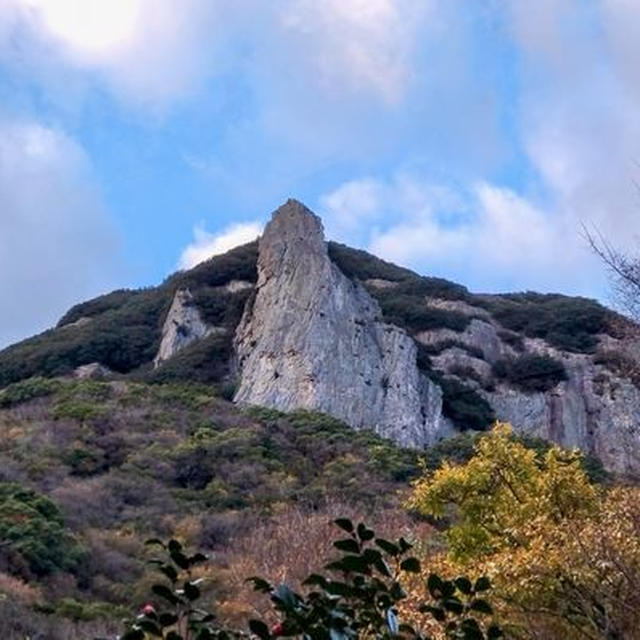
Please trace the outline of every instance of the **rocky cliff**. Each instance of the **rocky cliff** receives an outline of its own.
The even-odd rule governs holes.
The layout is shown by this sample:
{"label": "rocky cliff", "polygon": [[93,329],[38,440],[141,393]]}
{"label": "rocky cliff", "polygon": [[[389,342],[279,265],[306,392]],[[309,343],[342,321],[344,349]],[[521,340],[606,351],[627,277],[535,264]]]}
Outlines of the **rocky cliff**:
{"label": "rocky cliff", "polygon": [[442,430],[442,393],[417,368],[415,343],[402,329],[383,322],[379,305],[359,283],[350,280],[330,261],[320,220],[301,204],[290,200],[274,214],[259,243],[257,292],[253,304],[247,308],[236,333],[236,347],[239,369],[239,385],[235,398],[237,402],[266,406],[286,411],[302,408],[325,412],[341,419],[356,428],[370,427],[406,446],[423,446],[433,441]]}
{"label": "rocky cliff", "polygon": [[260,405],[286,411],[303,408],[326,412],[357,428],[371,428],[403,445],[419,448],[458,431],[488,429],[495,419],[509,420],[516,429],[598,455],[609,469],[625,474],[640,474],[640,344],[638,328],[592,300],[552,294],[477,295],[458,284],[414,273],[357,250],[325,240],[320,220],[300,203],[290,200],[275,212],[260,241],[245,245],[172,276],[156,288],[116,291],[73,307],[54,329],[0,351],[0,388],[34,376],[93,375],[127,377],[165,382],[174,380],[212,384],[224,398],[234,394],[238,403]]}
{"label": "rocky cliff", "polygon": [[194,303],[193,297],[189,289],[178,289],[175,294],[162,329],[162,337],[157,355],[154,359],[154,367],[159,367],[162,363],[176,355],[179,351],[191,344],[204,338],[212,332],[212,328],[208,327]]}
{"label": "rocky cliff", "polygon": [[[259,243],[257,292],[253,304],[246,308],[235,337],[239,386],[234,400],[288,411],[299,407],[329,413],[356,428],[368,427],[407,446],[422,447],[459,429],[475,425],[464,422],[477,403],[484,402],[492,418],[510,421],[516,429],[598,455],[610,469],[626,474],[640,469],[640,393],[634,383],[602,363],[591,353],[577,353],[558,348],[544,340],[506,332],[480,298],[450,299],[437,293],[418,296],[427,318],[436,317],[435,326],[420,330],[405,321],[405,329],[385,321],[377,296],[389,316],[389,300],[405,300],[397,291],[406,285],[403,280],[348,278],[329,257],[320,220],[300,203],[289,201],[275,213]],[[497,364],[538,358],[562,369],[562,375],[548,384],[533,384],[515,374],[505,379],[496,375]],[[626,350],[620,339],[593,334],[589,340],[607,339],[610,348]],[[419,366],[418,349],[429,352],[428,366]],[[574,335],[561,338],[570,345]]]}

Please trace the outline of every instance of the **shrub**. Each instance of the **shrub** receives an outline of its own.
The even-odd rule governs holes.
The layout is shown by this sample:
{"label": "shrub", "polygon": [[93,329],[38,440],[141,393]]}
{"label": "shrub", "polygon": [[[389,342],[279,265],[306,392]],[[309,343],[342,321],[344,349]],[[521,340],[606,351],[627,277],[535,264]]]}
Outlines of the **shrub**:
{"label": "shrub", "polygon": [[[216,317],[221,314],[227,326],[239,319],[246,292],[238,292],[229,299],[229,308],[224,310],[212,300],[226,299],[226,292],[205,291],[201,294],[199,289],[223,285],[234,279],[256,281],[257,243],[251,243],[219,256],[214,257],[189,271],[175,274],[158,287],[133,291],[117,291],[74,307],[63,318],[58,327],[0,351],[0,387],[37,375],[48,377],[68,374],[81,365],[98,362],[119,374],[129,373],[152,361],[159,347],[162,326],[176,290],[187,286],[203,305],[205,316],[209,313]],[[91,317],[91,322],[70,326],[79,317]]]}
{"label": "shrub", "polygon": [[625,378],[632,382],[636,387],[640,388],[640,368],[636,360],[617,350],[603,350],[597,352],[594,358],[594,363],[606,367],[609,371],[622,378]]}
{"label": "shrub", "polygon": [[592,353],[598,345],[598,334],[608,332],[613,314],[594,300],[578,297],[569,297],[557,294],[540,294],[529,292],[496,296],[486,296],[478,301],[489,310],[495,319],[508,329],[532,337],[542,338],[555,347],[569,351],[583,353]]}
{"label": "shrub", "polygon": [[449,368],[448,373],[451,375],[456,376],[463,379],[472,380],[479,384],[483,384],[483,379],[482,375],[471,366],[462,364],[455,364]]}
{"label": "shrub", "polygon": [[9,408],[29,401],[36,398],[45,397],[51,395],[57,391],[61,386],[60,382],[39,377],[35,377],[9,386],[0,392],[0,408]]}
{"label": "shrub", "polygon": [[425,300],[421,297],[398,293],[392,289],[379,292],[378,298],[384,318],[388,322],[404,328],[411,332],[415,332],[447,328],[459,332],[465,331],[472,318],[461,312],[437,308],[428,306]]}
{"label": "shrub", "polygon": [[232,330],[237,326],[242,316],[247,300],[252,295],[252,290],[246,289],[231,293],[222,289],[214,287],[203,287],[195,291],[194,296],[194,303],[200,312],[204,321],[209,325],[226,327]]}
{"label": "shrub", "polygon": [[38,576],[62,570],[66,571],[75,569],[81,560],[82,552],[64,527],[61,515],[56,505],[49,499],[17,484],[3,483],[0,487],[0,537],[3,541],[4,552],[8,551],[24,561],[32,572]]}
{"label": "shrub", "polygon": [[137,292],[133,290],[117,290],[112,292],[74,306],[62,317],[58,323],[57,327],[60,327],[71,324],[83,318],[92,318],[102,314],[110,310],[116,309],[122,306],[133,298]]}
{"label": "shrub", "polygon": [[461,340],[451,339],[447,339],[426,345],[422,345],[424,352],[430,355],[438,355],[451,348],[458,348],[466,351],[469,355],[478,359],[484,359],[484,354],[482,350]]}
{"label": "shrub", "polygon": [[551,390],[561,382],[567,379],[567,374],[563,363],[549,356],[533,354],[525,354],[515,358],[508,358],[497,361],[492,365],[493,372],[496,377],[509,383],[526,392],[542,392]]}
{"label": "shrub", "polygon": [[499,330],[497,333],[498,337],[506,344],[510,346],[518,352],[522,352],[525,348],[524,339],[522,335],[515,333],[511,331],[503,330]]}
{"label": "shrub", "polygon": [[[312,573],[304,582],[307,591],[303,596],[284,584],[277,587],[260,577],[249,577],[256,591],[269,595],[274,610],[280,621],[270,628],[263,620],[254,619],[249,622],[251,633],[261,640],[271,640],[283,636],[313,638],[317,640],[330,640],[367,637],[389,640],[393,638],[428,638],[425,634],[399,619],[399,607],[408,597],[402,583],[408,575],[421,573],[420,560],[408,554],[412,547],[403,537],[394,542],[374,536],[375,532],[362,523],[356,527],[350,520],[342,518],[335,521],[342,530],[343,537],[332,544],[341,555],[325,567],[326,574]],[[207,560],[203,554],[189,555],[177,540],[170,540],[166,545],[158,539],[148,543],[161,547],[162,555],[152,561],[163,575],[163,581],[152,586],[152,598],[135,620],[129,622],[122,640],[143,640],[147,635],[174,640],[192,637],[197,640],[225,640],[245,634],[239,631],[228,629],[218,623],[213,613],[203,609],[201,603],[203,579],[194,579],[196,567]],[[481,578],[474,583],[464,576],[452,581],[444,580],[434,573],[427,578],[427,592],[419,610],[430,616],[449,637],[464,640],[482,640],[502,637],[502,630],[491,622],[492,606],[483,598],[490,587],[489,579]]]}
{"label": "shrub", "polygon": [[482,431],[488,429],[495,422],[496,416],[490,404],[476,391],[454,378],[443,377],[439,376],[437,384],[439,384],[443,392],[443,414],[452,421],[457,428],[463,431],[469,429]]}
{"label": "shrub", "polygon": [[362,281],[375,278],[397,282],[409,278],[418,277],[413,272],[380,259],[362,250],[357,250],[335,242],[328,242],[328,249],[329,257],[348,278],[356,278]]}
{"label": "shrub", "polygon": [[231,371],[230,362],[233,351],[233,335],[230,330],[226,335],[213,334],[200,341],[187,346],[161,365],[158,369],[146,372],[139,377],[146,381],[164,383],[176,381],[192,381],[202,383],[225,382]]}
{"label": "shrub", "polygon": [[215,256],[199,264],[189,271],[179,272],[171,276],[165,281],[164,286],[169,285],[172,289],[189,288],[193,292],[203,286],[215,287],[224,285],[233,280],[242,280],[252,282],[257,282],[257,271],[258,241],[254,241],[247,244],[236,247],[226,253]]}
{"label": "shrub", "polygon": [[[426,449],[423,456],[426,468],[433,471],[441,467],[445,462],[450,464],[459,465],[466,463],[475,456],[477,443],[480,438],[486,437],[486,434],[470,433],[463,433],[445,439]],[[607,483],[611,478],[610,474],[605,470],[601,460],[594,455],[588,454],[582,454],[580,458],[580,465],[590,482],[597,484]],[[546,454],[556,445],[544,439],[524,434],[511,433],[511,440],[529,450],[534,451],[538,464],[542,464]]]}
{"label": "shrub", "polygon": [[52,416],[55,420],[69,419],[83,422],[104,416],[107,410],[104,407],[98,406],[94,403],[80,400],[69,400],[58,403],[53,409]]}

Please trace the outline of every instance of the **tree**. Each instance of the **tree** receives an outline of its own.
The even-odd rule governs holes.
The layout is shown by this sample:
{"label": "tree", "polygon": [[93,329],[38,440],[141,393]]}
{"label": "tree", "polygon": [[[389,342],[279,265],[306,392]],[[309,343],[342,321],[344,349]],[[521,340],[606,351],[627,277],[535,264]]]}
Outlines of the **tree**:
{"label": "tree", "polygon": [[438,517],[448,515],[454,520],[446,534],[452,556],[459,560],[492,554],[507,549],[527,546],[536,530],[531,524],[555,523],[579,513],[587,513],[593,510],[596,502],[596,491],[589,481],[581,465],[581,454],[576,451],[569,451],[553,446],[541,456],[513,438],[510,424],[498,423],[488,435],[477,440],[474,455],[465,465],[453,465],[446,463],[432,475],[428,475],[417,481],[409,505],[422,513]]}
{"label": "tree", "polygon": [[520,637],[607,640],[638,637],[640,602],[640,489],[598,487],[591,485],[580,464],[580,453],[555,447],[540,453],[527,449],[513,438],[509,425],[502,424],[477,442],[474,457],[462,465],[447,465],[416,482],[410,505],[423,513],[445,519],[448,552],[432,560],[432,567],[444,576],[460,573],[488,575],[495,587],[494,598],[506,627],[516,626]]}
{"label": "tree", "polygon": [[608,274],[614,302],[624,314],[635,320],[640,322],[640,257],[627,254],[613,246],[597,229],[592,230],[583,224],[583,233],[592,250],[604,264]]}

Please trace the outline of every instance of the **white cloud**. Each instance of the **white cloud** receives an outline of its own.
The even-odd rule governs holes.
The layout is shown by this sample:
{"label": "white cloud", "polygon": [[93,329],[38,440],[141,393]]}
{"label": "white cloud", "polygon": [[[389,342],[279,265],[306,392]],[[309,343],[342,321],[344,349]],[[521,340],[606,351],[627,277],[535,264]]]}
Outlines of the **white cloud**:
{"label": "white cloud", "polygon": [[[423,274],[449,277],[478,290],[536,289],[588,293],[597,281],[599,267],[583,245],[579,222],[551,212],[547,213],[510,189],[481,181],[463,193],[456,193],[449,187],[436,185],[415,175],[401,173],[388,181],[367,179],[348,182],[321,199],[321,211],[325,214],[329,229],[335,228],[334,218],[351,220],[340,239],[363,246],[380,257],[415,269]],[[364,204],[366,216],[360,215]]]}
{"label": "white cloud", "polygon": [[195,227],[194,232],[194,241],[183,250],[178,265],[178,269],[189,269],[215,255],[224,253],[235,247],[255,240],[262,233],[262,225],[256,221],[247,223],[235,224],[227,228],[218,234],[213,234],[206,231],[201,227]]}
{"label": "white cloud", "polygon": [[311,62],[320,81],[328,88],[372,91],[391,103],[401,98],[412,71],[412,60],[422,20],[431,10],[432,1],[398,0],[327,0],[320,2],[313,0],[290,0],[281,10],[281,18],[286,37],[297,39],[301,51],[306,50],[311,53]]}
{"label": "white cloud", "polygon": [[413,72],[413,61],[425,15],[429,14],[434,0],[333,0],[289,0],[279,3],[265,3],[255,0],[0,0],[0,58],[39,76],[44,84],[72,70],[85,74],[89,85],[96,80],[127,104],[161,112],[181,99],[194,96],[215,73],[237,67],[246,72],[245,63],[250,59],[259,86],[276,67],[284,80],[296,76],[296,81],[341,98],[345,90],[356,94],[363,91],[388,103],[400,99]]}
{"label": "white cloud", "polygon": [[0,122],[0,200],[2,207],[0,214],[0,298],[3,302],[0,324],[0,346],[51,326],[71,304],[101,292],[114,284],[116,268],[116,237],[102,203],[85,154],[75,141],[63,133],[32,122]]}
{"label": "white cloud", "polygon": [[466,208],[464,200],[450,188],[419,177],[408,172],[399,171],[389,181],[368,177],[347,181],[331,192],[320,197],[320,209],[323,213],[328,235],[332,238],[361,245],[369,242],[372,236],[381,235],[379,227],[393,225],[395,221],[401,225],[405,222],[412,223],[433,217],[435,222],[441,222],[453,212],[459,216],[465,214]]}
{"label": "white cloud", "polygon": [[213,68],[213,44],[217,39],[214,4],[200,0],[68,0],[3,0],[0,4],[0,21],[5,25],[0,30],[0,56],[15,66],[26,65],[28,73],[35,73],[46,84],[49,75],[71,70],[83,73],[89,72],[128,105],[161,111],[176,101],[197,91]]}
{"label": "white cloud", "polygon": [[594,224],[614,243],[627,244],[640,229],[638,214],[640,203],[635,185],[640,171],[637,164],[640,153],[640,123],[637,117],[640,105],[640,16],[636,2],[629,0],[599,0],[593,3],[584,3],[577,0],[545,1],[540,12],[538,4],[512,3],[510,16],[514,44],[522,50],[521,80],[522,92],[519,103],[519,129],[525,152],[548,194],[553,209],[566,227],[579,225],[581,221]]}

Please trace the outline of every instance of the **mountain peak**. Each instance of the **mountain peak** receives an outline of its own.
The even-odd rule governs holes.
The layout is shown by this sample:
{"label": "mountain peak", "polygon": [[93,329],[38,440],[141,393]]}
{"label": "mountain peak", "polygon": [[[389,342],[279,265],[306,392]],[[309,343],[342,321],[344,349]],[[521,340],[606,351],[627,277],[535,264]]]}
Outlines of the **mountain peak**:
{"label": "mountain peak", "polygon": [[273,212],[271,220],[266,227],[264,235],[267,236],[275,234],[292,239],[296,237],[304,238],[310,234],[309,239],[317,241],[319,236],[324,242],[324,232],[321,219],[302,203],[297,200],[290,198],[275,211]]}

